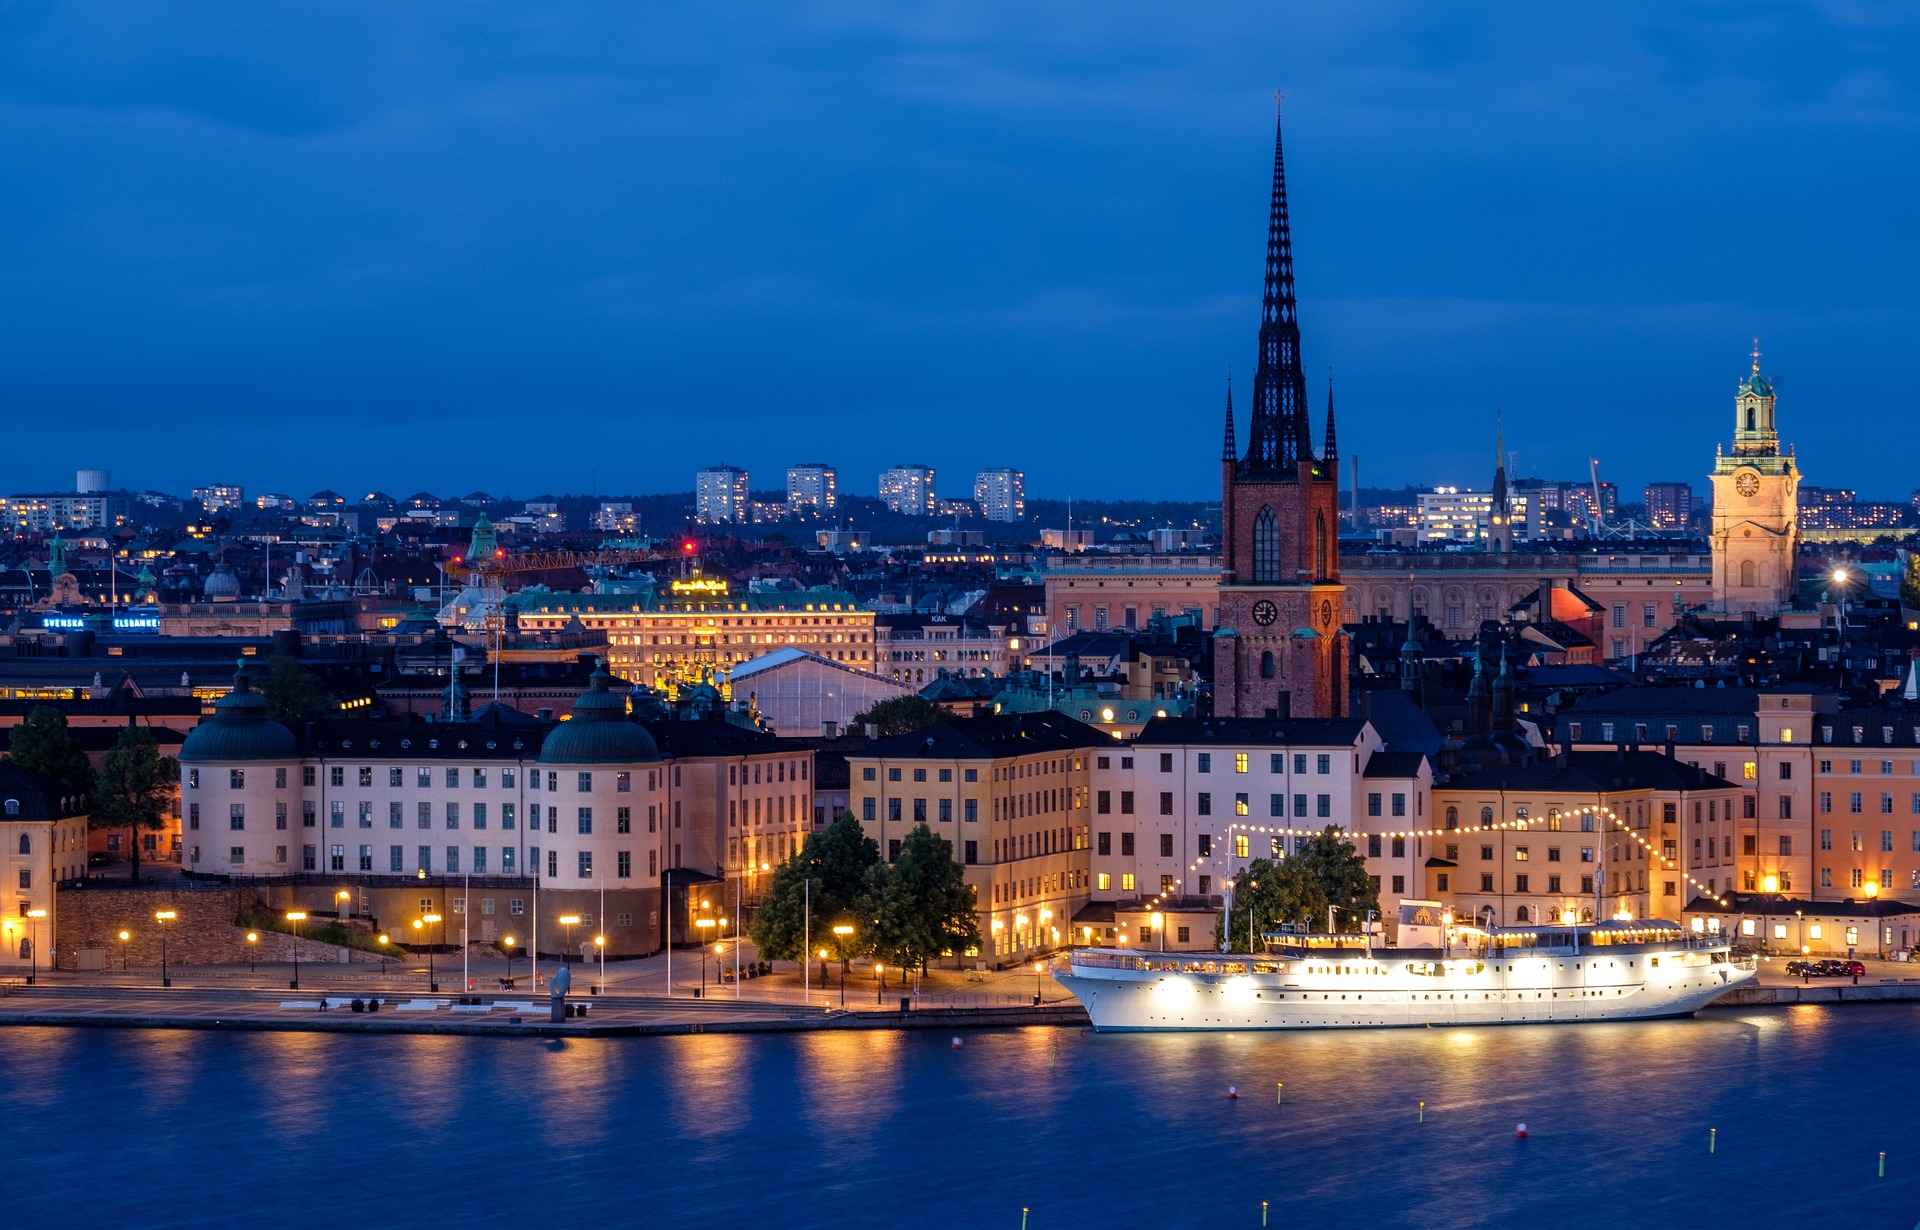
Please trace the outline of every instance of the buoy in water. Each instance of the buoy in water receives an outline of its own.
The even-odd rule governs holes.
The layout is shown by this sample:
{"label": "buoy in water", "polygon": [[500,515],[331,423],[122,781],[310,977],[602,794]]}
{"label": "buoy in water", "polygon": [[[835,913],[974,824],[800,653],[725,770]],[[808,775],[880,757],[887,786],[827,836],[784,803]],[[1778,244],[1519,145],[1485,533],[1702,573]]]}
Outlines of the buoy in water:
{"label": "buoy in water", "polygon": [[1237,1086],[1230,1085],[1227,1090],[1225,1096],[1229,1100],[1238,1100]]}
{"label": "buoy in water", "polygon": [[1526,1122],[1521,1122],[1516,1125],[1515,1132],[1516,1139],[1523,1140],[1527,1138],[1528,1134],[1528,1128]]}
{"label": "buoy in water", "polygon": [[956,1036],[951,1039],[951,1049],[958,1050],[962,1048],[963,1043],[960,1037]]}

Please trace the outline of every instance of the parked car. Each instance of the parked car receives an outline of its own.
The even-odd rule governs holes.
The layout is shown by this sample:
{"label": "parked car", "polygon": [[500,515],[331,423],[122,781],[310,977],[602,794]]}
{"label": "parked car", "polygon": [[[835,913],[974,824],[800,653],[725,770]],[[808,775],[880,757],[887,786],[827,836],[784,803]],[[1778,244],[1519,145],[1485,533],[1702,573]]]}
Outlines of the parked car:
{"label": "parked car", "polygon": [[1799,959],[1795,959],[1787,962],[1784,967],[1785,972],[1792,976],[1812,976],[1815,972],[1814,966],[1818,963]]}
{"label": "parked car", "polygon": [[1815,976],[1824,977],[1847,977],[1850,973],[1849,962],[1838,959],[1824,959],[1818,962]]}
{"label": "parked car", "polygon": [[1857,960],[1849,960],[1841,963],[1846,967],[1845,976],[1859,977],[1866,975],[1866,969],[1863,963]]}

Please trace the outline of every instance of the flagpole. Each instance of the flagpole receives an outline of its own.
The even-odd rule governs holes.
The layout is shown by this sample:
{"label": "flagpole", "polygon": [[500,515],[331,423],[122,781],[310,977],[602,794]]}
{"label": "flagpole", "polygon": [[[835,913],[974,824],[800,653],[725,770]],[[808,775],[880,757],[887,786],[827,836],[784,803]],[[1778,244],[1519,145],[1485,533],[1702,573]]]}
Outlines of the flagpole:
{"label": "flagpole", "polygon": [[462,982],[466,990],[472,991],[469,966],[470,956],[471,865],[471,857],[468,858],[468,868],[463,877],[463,906],[462,910],[463,942]]}

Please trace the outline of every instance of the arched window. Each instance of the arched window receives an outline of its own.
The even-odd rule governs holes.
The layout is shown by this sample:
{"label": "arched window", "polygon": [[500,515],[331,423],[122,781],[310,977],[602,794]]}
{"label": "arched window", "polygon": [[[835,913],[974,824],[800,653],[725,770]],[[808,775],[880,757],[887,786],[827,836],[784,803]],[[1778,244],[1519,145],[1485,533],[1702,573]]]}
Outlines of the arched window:
{"label": "arched window", "polygon": [[1531,921],[1531,911],[1529,906],[1521,905],[1516,908],[1515,915],[1516,922],[1523,923],[1527,923]]}
{"label": "arched window", "polygon": [[1746,430],[1751,431],[1756,430],[1756,422],[1757,408],[1752,402],[1747,407]]}
{"label": "arched window", "polygon": [[1330,574],[1326,520],[1323,512],[1316,510],[1315,517],[1313,547],[1312,576],[1316,579],[1325,578]]}
{"label": "arched window", "polygon": [[1446,810],[1445,817],[1445,827],[1449,829],[1457,828],[1459,816],[1458,807],[1449,805]]}
{"label": "arched window", "polygon": [[1264,506],[1254,521],[1253,534],[1253,579],[1256,583],[1280,581],[1280,538],[1276,515],[1270,506]]}
{"label": "arched window", "polygon": [[31,854],[31,842],[28,834],[23,833],[19,835],[18,844],[18,853],[23,856]]}
{"label": "arched window", "polygon": [[1581,913],[1581,919],[1583,923],[1591,924],[1594,920],[1593,911],[1591,907],[1585,907]]}
{"label": "arched window", "polygon": [[1754,560],[1744,560],[1740,562],[1739,575],[1739,583],[1741,587],[1753,587],[1757,585],[1757,569]]}
{"label": "arched window", "polygon": [[1264,679],[1270,679],[1275,677],[1276,667],[1274,654],[1270,651],[1266,651],[1261,654],[1260,667],[1260,677]]}
{"label": "arched window", "polygon": [[10,798],[5,800],[4,805],[4,814],[8,816],[17,816],[20,811],[20,804],[18,799]]}
{"label": "arched window", "polygon": [[1491,806],[1482,806],[1480,814],[1480,824],[1487,825],[1493,823],[1493,810]]}

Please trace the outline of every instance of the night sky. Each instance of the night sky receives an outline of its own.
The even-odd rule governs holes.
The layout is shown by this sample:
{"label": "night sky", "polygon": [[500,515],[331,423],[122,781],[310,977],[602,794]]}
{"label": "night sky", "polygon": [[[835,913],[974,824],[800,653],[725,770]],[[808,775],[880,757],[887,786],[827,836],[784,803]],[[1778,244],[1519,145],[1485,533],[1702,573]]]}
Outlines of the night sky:
{"label": "night sky", "polygon": [[1487,482],[1497,406],[1521,474],[1583,478],[1589,453],[1632,499],[1647,479],[1704,479],[1757,333],[1808,482],[1901,499],[1914,486],[1915,184],[1920,175],[1920,9],[1891,3],[1463,4],[813,3],[656,4],[303,2],[66,4],[25,0],[0,7],[0,227],[8,257],[0,294],[5,410],[0,489],[64,489],[77,465],[111,467],[117,484],[173,490],[224,479],[261,491],[630,492],[689,489],[697,465],[730,460],[776,488],[789,461],[828,460],[858,494],[896,460],[937,465],[943,495],[966,495],[978,466],[1023,465],[1031,495],[1197,498],[1216,493],[1221,387],[1229,368],[1244,393],[1254,357],[1275,86],[1284,87],[1304,348],[1316,421],[1334,368],[1343,454],[1360,456],[1364,484]]}

